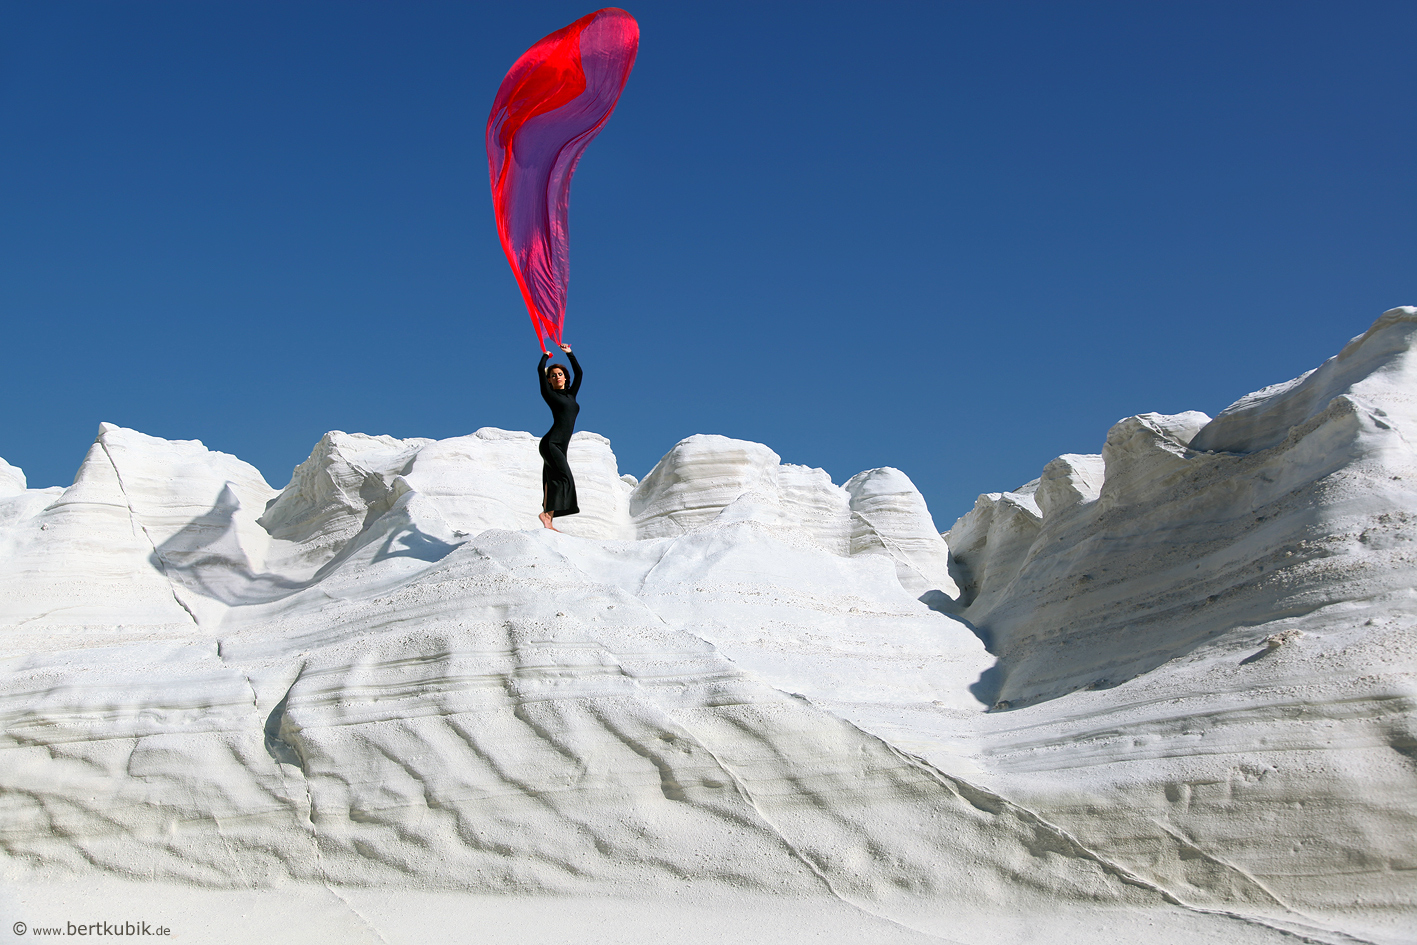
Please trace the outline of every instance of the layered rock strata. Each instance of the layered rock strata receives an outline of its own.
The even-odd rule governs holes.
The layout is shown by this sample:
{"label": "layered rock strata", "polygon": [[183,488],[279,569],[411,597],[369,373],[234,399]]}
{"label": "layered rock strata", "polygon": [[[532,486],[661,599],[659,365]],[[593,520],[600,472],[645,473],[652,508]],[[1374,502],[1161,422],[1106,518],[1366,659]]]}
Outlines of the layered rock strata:
{"label": "layered rock strata", "polygon": [[106,875],[209,887],[466,890],[507,894],[668,896],[699,886],[795,901],[830,897],[904,940],[1109,941],[1123,927],[1156,941],[1406,941],[1417,912],[1414,586],[1412,345],[1417,309],[1395,309],[1310,375],[1246,397],[1218,416],[1145,414],[1118,422],[1098,455],[1062,455],[1022,489],[987,495],[942,539],[910,478],[896,469],[869,470],[838,486],[823,471],[785,464],[766,446],[707,435],[684,439],[640,482],[621,474],[606,439],[582,432],[570,446],[584,509],[557,534],[536,528],[540,465],[533,436],[488,428],[443,442],[329,433],[279,492],[237,458],[105,424],[70,488],[28,490],[22,472],[0,462],[0,867],[11,880]]}

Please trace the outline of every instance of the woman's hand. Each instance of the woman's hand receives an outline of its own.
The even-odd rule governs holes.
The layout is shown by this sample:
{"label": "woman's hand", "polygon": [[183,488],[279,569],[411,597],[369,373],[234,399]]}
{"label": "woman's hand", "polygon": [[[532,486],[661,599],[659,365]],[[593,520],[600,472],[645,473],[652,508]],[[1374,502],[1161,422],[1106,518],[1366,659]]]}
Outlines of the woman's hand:
{"label": "woman's hand", "polygon": [[562,343],[557,346],[563,351],[569,354],[572,350],[570,344]]}

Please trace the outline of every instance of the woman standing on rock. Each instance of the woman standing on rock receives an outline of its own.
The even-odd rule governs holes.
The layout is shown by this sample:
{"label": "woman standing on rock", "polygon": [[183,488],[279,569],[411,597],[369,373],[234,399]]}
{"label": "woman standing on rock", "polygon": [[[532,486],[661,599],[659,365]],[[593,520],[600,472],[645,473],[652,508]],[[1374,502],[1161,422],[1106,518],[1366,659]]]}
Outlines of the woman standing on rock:
{"label": "woman standing on rock", "polygon": [[575,483],[566,455],[579,409],[576,398],[583,376],[582,370],[570,346],[563,343],[558,346],[565,352],[575,373],[574,382],[570,380],[568,369],[558,363],[547,365],[550,354],[545,349],[538,365],[538,375],[542,395],[553,415],[553,425],[540,440],[539,452],[543,460],[543,512],[538,516],[544,527],[554,530],[553,519],[556,515],[570,515],[579,513]]}

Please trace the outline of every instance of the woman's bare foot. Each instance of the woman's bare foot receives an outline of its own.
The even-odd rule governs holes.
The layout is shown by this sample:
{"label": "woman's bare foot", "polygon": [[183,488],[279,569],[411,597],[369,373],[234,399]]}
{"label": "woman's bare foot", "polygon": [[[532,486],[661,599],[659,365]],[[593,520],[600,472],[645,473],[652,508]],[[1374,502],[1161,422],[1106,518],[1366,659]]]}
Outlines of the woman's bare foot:
{"label": "woman's bare foot", "polygon": [[550,512],[541,512],[538,517],[545,528],[557,531],[552,523],[553,522],[554,514]]}

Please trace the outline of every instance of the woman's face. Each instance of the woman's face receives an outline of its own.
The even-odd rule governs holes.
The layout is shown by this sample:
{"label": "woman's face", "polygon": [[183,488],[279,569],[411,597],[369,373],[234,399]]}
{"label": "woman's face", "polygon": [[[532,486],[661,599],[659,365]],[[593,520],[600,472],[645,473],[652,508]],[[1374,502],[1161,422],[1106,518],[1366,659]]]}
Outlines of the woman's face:
{"label": "woman's face", "polygon": [[553,367],[549,373],[549,382],[551,387],[556,390],[561,390],[565,389],[567,382],[567,377],[565,372],[559,367]]}

